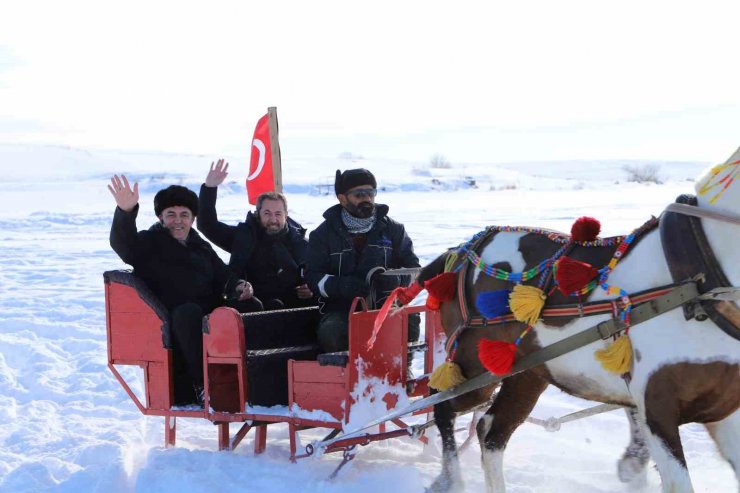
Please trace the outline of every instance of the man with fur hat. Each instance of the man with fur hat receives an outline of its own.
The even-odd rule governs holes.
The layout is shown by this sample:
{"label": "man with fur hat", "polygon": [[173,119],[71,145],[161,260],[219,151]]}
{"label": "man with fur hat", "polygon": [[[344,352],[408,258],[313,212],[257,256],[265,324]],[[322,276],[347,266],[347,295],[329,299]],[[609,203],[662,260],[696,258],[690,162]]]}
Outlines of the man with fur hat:
{"label": "man with fur hat", "polygon": [[[323,216],[325,220],[310,234],[306,277],[310,288],[319,294],[319,303],[322,315],[318,331],[319,342],[324,353],[348,350],[348,317],[353,298],[370,296],[372,286],[377,288],[371,308],[379,308],[385,296],[402,281],[396,276],[378,276],[387,269],[410,267],[419,267],[419,262],[403,225],[388,217],[388,205],[375,204],[377,189],[376,179],[370,171],[362,168],[336,172],[335,191],[339,203],[328,209]],[[417,341],[419,334],[419,324],[417,319],[409,323],[409,340]]]}
{"label": "man with fur hat", "polygon": [[223,304],[225,295],[245,303],[252,298],[253,290],[249,283],[236,279],[210,245],[192,229],[193,220],[198,213],[198,199],[194,192],[182,186],[173,185],[159,191],[154,198],[154,209],[159,221],[147,230],[136,232],[136,218],[139,208],[138,182],[131,188],[126,177],[114,175],[108,187],[117,204],[110,232],[110,245],[124,262],[134,267],[135,274],[143,280],[170,313],[175,373],[175,401],[181,404],[193,402],[202,403],[203,376],[202,355],[202,317]]}
{"label": "man with fur hat", "polygon": [[305,266],[305,257],[308,244],[305,238],[306,230],[297,222],[288,216],[287,199],[282,193],[272,192],[263,193],[257,198],[256,211],[247,213],[246,220],[235,226],[226,224],[218,220],[216,209],[217,190],[228,174],[228,164],[221,159],[211,166],[199,194],[201,212],[197,220],[197,226],[200,232],[213,243],[231,254],[229,266],[234,274],[251,282],[254,287],[255,295],[268,310],[314,306],[317,300],[302,278],[302,270]]}

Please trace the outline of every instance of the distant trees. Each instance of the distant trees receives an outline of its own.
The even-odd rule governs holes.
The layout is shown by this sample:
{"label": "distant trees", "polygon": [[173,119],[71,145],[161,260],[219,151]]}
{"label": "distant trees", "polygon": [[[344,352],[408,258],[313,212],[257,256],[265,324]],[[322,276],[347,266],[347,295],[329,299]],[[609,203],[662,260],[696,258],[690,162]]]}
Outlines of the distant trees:
{"label": "distant trees", "polygon": [[431,157],[429,161],[431,168],[444,169],[448,169],[452,167],[451,163],[447,159],[445,156],[439,153],[436,153]]}
{"label": "distant trees", "polygon": [[662,181],[658,174],[660,167],[656,164],[645,164],[641,165],[626,165],[622,168],[627,174],[627,181],[641,183],[651,183],[660,184]]}

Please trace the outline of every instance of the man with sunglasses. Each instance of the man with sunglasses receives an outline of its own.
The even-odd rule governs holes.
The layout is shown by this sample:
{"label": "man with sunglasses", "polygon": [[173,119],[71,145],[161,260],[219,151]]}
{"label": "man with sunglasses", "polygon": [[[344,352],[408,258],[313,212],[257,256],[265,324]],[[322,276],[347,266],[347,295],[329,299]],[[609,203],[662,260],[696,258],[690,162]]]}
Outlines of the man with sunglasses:
{"label": "man with sunglasses", "polygon": [[[395,287],[410,280],[396,276],[379,276],[387,269],[419,267],[419,262],[403,225],[388,217],[389,206],[375,203],[377,192],[376,179],[370,171],[362,168],[336,172],[335,191],[339,203],[328,209],[323,216],[325,220],[310,234],[308,252],[306,278],[312,291],[319,294],[319,304],[322,314],[318,331],[319,342],[324,353],[348,350],[348,318],[352,300],[357,297],[368,297],[372,308],[379,308],[386,296]],[[409,324],[409,340],[417,340],[419,336],[418,318]]]}

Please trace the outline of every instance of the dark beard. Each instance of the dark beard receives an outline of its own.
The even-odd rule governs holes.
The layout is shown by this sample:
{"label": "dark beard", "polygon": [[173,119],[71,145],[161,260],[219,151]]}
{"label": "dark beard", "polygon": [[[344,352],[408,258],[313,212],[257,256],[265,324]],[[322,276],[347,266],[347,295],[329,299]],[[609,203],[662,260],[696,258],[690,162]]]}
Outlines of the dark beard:
{"label": "dark beard", "polygon": [[276,230],[275,228],[269,229],[260,223],[261,231],[267,236],[274,237],[280,235],[285,232],[287,231],[287,224],[282,228]]}
{"label": "dark beard", "polygon": [[375,211],[375,204],[368,202],[362,202],[355,206],[355,205],[348,201],[345,208],[352,216],[365,219],[371,217]]}

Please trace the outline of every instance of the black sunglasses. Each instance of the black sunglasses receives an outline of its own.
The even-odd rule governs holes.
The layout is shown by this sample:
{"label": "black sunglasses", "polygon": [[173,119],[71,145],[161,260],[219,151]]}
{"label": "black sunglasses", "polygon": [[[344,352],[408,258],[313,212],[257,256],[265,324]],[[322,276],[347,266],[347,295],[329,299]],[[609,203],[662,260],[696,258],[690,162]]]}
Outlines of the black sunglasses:
{"label": "black sunglasses", "polygon": [[358,189],[346,192],[346,195],[351,196],[358,198],[364,196],[371,197],[375,197],[377,194],[377,189],[371,188],[366,189]]}

